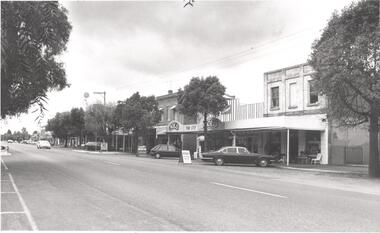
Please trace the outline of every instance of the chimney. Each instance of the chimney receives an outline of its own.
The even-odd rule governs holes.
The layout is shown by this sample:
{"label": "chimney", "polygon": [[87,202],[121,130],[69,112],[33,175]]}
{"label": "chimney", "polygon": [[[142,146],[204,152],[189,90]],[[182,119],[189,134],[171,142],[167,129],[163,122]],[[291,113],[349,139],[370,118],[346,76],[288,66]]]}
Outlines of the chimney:
{"label": "chimney", "polygon": [[172,90],[168,90],[168,94],[173,94],[173,91]]}

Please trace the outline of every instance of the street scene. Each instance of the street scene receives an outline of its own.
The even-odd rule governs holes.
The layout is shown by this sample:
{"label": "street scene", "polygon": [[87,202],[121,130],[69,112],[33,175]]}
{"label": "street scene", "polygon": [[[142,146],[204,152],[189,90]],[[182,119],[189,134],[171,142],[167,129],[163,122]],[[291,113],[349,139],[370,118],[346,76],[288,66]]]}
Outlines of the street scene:
{"label": "street scene", "polygon": [[167,1],[1,1],[1,182],[0,223],[2,231],[225,231],[303,232],[374,232],[380,230],[380,151],[380,0],[294,1],[222,1],[176,0]]}
{"label": "street scene", "polygon": [[[2,214],[2,230],[88,230],[163,231],[356,231],[377,231],[380,226],[378,219],[378,207],[380,203],[380,187],[377,181],[362,179],[360,173],[331,173],[280,169],[276,167],[260,168],[251,165],[218,167],[208,163],[179,164],[176,159],[164,159],[158,160],[147,157],[137,157],[133,155],[119,154],[84,153],[61,149],[39,150],[32,145],[17,144],[11,151],[12,155],[3,157],[2,172],[2,213],[16,212],[20,214]],[[25,205],[18,200],[16,190],[20,194]],[[31,216],[29,220],[27,213]]]}

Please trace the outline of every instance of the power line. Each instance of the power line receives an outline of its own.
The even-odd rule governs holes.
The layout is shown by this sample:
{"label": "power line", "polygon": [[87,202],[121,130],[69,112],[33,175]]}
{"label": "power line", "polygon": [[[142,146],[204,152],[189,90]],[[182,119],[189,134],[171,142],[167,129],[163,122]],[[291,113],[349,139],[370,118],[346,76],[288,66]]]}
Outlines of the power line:
{"label": "power line", "polygon": [[[237,59],[249,56],[253,54],[258,50],[255,49],[264,48],[270,45],[271,45],[288,38],[293,38],[292,40],[298,35],[306,31],[313,29],[316,26],[312,26],[301,30],[294,33],[289,34],[273,40],[268,41],[258,44],[258,45],[227,56],[213,60],[188,68],[177,71],[163,73],[155,77],[155,78],[160,79],[177,74],[178,74],[205,67],[212,65],[217,65],[218,63],[222,63],[222,64],[231,60]],[[133,86],[136,84],[147,86],[146,84],[142,84],[141,81],[139,82],[129,83],[125,85],[123,85],[117,88],[117,90],[119,90],[125,87],[129,86]],[[164,83],[171,82],[171,80],[167,80],[165,81],[161,81]],[[253,57],[255,58],[263,56],[263,55],[259,56]],[[157,84],[150,84],[152,85],[148,85],[148,86],[155,85]],[[252,59],[253,58],[246,60],[245,62]],[[239,62],[236,63],[239,64]]]}

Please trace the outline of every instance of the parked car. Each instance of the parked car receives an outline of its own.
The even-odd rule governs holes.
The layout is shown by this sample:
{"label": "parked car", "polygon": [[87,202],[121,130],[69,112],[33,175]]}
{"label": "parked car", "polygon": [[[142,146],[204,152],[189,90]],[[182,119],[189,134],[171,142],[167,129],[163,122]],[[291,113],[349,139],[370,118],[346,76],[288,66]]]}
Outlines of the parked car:
{"label": "parked car", "polygon": [[99,142],[87,142],[85,145],[85,149],[91,151],[100,150],[101,148],[101,142],[97,141]]}
{"label": "parked car", "polygon": [[147,153],[147,149],[145,145],[140,145],[142,146],[138,146],[137,152],[139,153],[137,154],[146,154]]}
{"label": "parked car", "polygon": [[7,140],[8,143],[13,143],[15,141],[11,140]]}
{"label": "parked car", "polygon": [[219,151],[204,153],[202,154],[203,156],[202,160],[207,161],[212,160],[217,166],[221,166],[225,163],[256,164],[258,166],[264,167],[268,166],[271,162],[276,159],[274,156],[261,154],[257,153],[251,153],[244,147],[229,146],[231,147],[223,147],[218,150]]}
{"label": "parked car", "polygon": [[40,149],[44,148],[49,149],[51,149],[51,145],[50,145],[49,141],[45,140],[39,140],[37,143],[37,148]]}
{"label": "parked car", "polygon": [[150,155],[154,156],[157,160],[158,159],[162,157],[180,157],[181,153],[181,151],[173,145],[161,144],[159,144],[155,146],[150,150]]}

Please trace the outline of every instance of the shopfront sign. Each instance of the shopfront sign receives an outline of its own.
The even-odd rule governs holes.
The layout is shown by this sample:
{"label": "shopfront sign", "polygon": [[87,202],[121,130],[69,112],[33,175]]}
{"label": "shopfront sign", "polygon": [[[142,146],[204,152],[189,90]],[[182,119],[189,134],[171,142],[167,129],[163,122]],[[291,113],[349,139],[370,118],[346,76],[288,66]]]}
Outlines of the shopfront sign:
{"label": "shopfront sign", "polygon": [[165,125],[163,126],[154,126],[154,127],[156,130],[156,135],[164,135],[167,131],[167,126]]}
{"label": "shopfront sign", "polygon": [[[226,127],[225,126],[224,122],[220,121],[221,120],[215,117],[209,117],[207,120],[207,130],[211,130],[209,131],[216,130],[222,130]],[[203,121],[199,119],[198,122],[198,128],[202,130],[203,132],[204,124],[203,126]]]}
{"label": "shopfront sign", "polygon": [[169,123],[168,128],[169,131],[179,131],[180,127],[180,123],[176,121],[173,121]]}
{"label": "shopfront sign", "polygon": [[198,131],[198,128],[196,124],[191,124],[193,125],[184,125],[184,131],[189,132],[194,131]]}
{"label": "shopfront sign", "polygon": [[190,132],[194,132],[198,131],[198,126],[197,124],[185,125],[184,125],[177,121],[171,121],[167,126],[167,131],[170,132],[178,132],[183,133]]}

